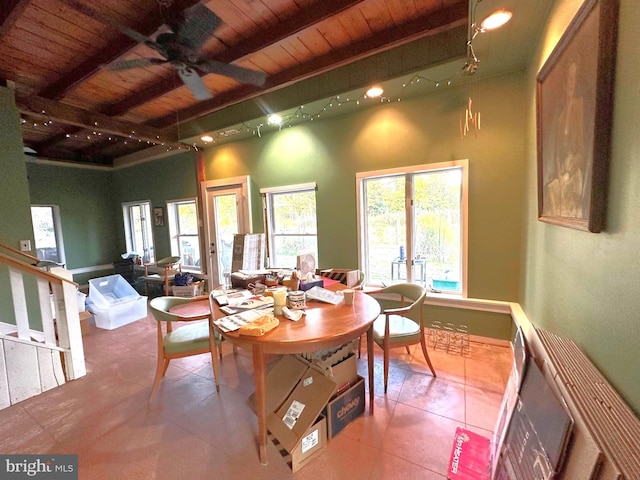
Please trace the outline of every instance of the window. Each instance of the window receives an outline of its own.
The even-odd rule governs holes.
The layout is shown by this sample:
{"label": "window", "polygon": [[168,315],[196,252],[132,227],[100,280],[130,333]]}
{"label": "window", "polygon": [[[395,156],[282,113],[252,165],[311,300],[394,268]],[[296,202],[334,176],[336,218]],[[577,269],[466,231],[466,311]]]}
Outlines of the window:
{"label": "window", "polygon": [[145,201],[143,202],[135,202],[123,204],[123,212],[127,251],[141,256],[144,263],[151,263],[155,261],[155,253],[152,232],[152,220],[150,202]]}
{"label": "window", "polygon": [[265,203],[266,229],[268,242],[269,266],[279,268],[297,268],[297,256],[303,254],[313,254],[317,265],[318,259],[315,183],[282,187],[261,189]]}
{"label": "window", "polygon": [[415,166],[410,169],[396,169],[359,173],[357,177],[359,228],[359,251],[360,261],[369,283],[386,285],[403,281],[418,283],[436,291],[466,295],[466,226],[468,161],[464,160],[430,165]]}
{"label": "window", "polygon": [[196,200],[194,199],[167,202],[168,221],[171,245],[171,255],[181,257],[182,261],[182,266],[188,270],[201,271],[201,264],[200,245],[198,233],[198,220]]}
{"label": "window", "polygon": [[65,259],[60,221],[59,208],[54,205],[35,205],[30,207],[35,240],[36,257],[41,260],[49,260],[61,264],[65,264]]}

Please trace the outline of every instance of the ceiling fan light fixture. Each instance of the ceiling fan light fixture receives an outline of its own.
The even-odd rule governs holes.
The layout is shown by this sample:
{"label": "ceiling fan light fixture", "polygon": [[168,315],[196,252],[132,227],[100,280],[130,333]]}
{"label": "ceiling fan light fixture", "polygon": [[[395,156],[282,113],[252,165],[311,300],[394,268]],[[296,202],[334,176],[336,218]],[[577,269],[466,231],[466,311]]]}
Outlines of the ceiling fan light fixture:
{"label": "ceiling fan light fixture", "polygon": [[384,91],[380,86],[371,86],[366,92],[366,96],[370,98],[376,98],[381,96]]}
{"label": "ceiling fan light fixture", "polygon": [[481,31],[486,31],[493,30],[502,26],[510,20],[512,16],[512,12],[506,9],[499,9],[492,13],[483,20],[480,24]]}

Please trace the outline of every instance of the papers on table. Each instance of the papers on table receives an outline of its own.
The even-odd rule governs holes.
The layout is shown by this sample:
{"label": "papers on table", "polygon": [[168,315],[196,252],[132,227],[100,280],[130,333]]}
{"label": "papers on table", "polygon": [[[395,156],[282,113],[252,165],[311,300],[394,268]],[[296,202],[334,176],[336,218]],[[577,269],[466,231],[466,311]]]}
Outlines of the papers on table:
{"label": "papers on table", "polygon": [[308,299],[316,300],[335,305],[343,301],[344,296],[337,293],[319,286],[315,286],[305,292]]}
{"label": "papers on table", "polygon": [[251,323],[270,311],[266,309],[251,309],[253,310],[248,310],[232,315],[225,316],[213,322],[214,324],[224,332],[230,332],[238,330],[242,326]]}
{"label": "papers on table", "polygon": [[213,296],[218,305],[222,306],[227,305],[234,305],[242,302],[248,298],[252,297],[253,295],[249,290],[243,289],[226,290],[222,289],[217,289],[212,292],[212,296]]}
{"label": "papers on table", "polygon": [[264,308],[274,305],[274,301],[273,297],[262,296],[258,297],[244,298],[237,300],[227,297],[230,305],[221,307],[220,310],[229,315],[239,313],[243,311]]}

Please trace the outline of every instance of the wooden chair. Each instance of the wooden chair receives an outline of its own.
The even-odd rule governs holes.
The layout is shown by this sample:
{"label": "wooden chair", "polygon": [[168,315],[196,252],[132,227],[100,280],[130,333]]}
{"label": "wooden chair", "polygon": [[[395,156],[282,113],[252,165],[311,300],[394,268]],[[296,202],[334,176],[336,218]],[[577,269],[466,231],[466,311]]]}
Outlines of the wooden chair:
{"label": "wooden chair", "polygon": [[426,294],[426,290],[417,284],[405,283],[400,283],[367,293],[371,294],[378,293],[400,295],[400,301],[404,303],[403,307],[383,309],[381,315],[373,322],[373,341],[382,348],[384,353],[384,392],[387,393],[389,362],[389,352],[390,348],[405,347],[410,354],[409,345],[420,343],[424,357],[434,377],[437,377],[429,357],[424,333],[423,304]]}
{"label": "wooden chair", "polygon": [[[196,299],[200,300],[204,297],[186,298],[162,296],[151,300],[149,304],[153,316],[157,322],[157,345],[158,351],[156,373],[149,399],[152,397],[160,381],[164,376],[171,360],[184,357],[206,353],[210,353],[211,357],[216,390],[220,392],[218,365],[218,361],[222,356],[221,345],[222,337],[213,330],[213,316],[211,308],[204,314],[185,317],[169,312],[171,308],[188,303]],[[178,326],[179,322],[185,326]]]}
{"label": "wooden chair", "polygon": [[[173,256],[171,257],[166,257],[154,263],[146,264],[144,265],[145,271],[144,276],[142,277],[145,283],[145,293],[148,297],[148,284],[153,283],[157,284],[161,282],[164,286],[164,294],[167,296],[171,296],[170,287],[173,284],[176,271],[181,271],[181,258],[177,256]],[[149,274],[149,266],[154,266],[162,269],[162,274]]]}

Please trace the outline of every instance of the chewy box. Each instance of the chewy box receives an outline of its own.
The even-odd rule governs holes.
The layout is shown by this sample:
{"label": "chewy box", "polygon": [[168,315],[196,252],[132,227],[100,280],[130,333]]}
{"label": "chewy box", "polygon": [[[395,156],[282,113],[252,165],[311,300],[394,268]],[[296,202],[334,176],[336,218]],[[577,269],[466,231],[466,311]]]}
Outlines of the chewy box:
{"label": "chewy box", "polygon": [[[272,437],[272,441],[291,455],[298,468],[307,462],[313,454],[312,447],[313,439],[308,437],[313,434],[314,428],[318,424],[320,415],[327,402],[336,390],[337,386],[333,380],[315,369],[308,366],[301,360],[292,355],[284,355],[269,371],[266,378],[266,387],[267,427]],[[256,412],[255,393],[249,397],[247,404]],[[321,444],[314,449],[321,450],[324,446]],[[323,434],[321,426],[318,435]]]}
{"label": "chewy box", "polygon": [[323,413],[327,417],[328,425],[328,438],[330,439],[334,437],[339,433],[352,421],[364,412],[365,406],[365,390],[364,379],[358,376],[358,381],[346,391],[329,401]]}

